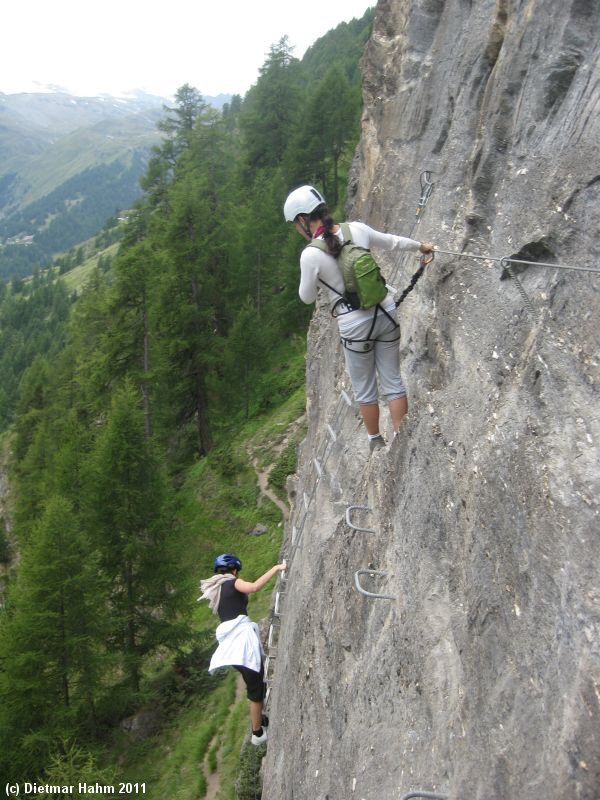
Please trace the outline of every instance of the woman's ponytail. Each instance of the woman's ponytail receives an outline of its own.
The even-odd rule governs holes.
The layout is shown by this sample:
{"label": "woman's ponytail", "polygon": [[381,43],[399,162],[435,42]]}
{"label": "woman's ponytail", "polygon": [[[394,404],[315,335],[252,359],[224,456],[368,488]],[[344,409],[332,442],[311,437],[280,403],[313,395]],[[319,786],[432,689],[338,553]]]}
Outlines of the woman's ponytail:
{"label": "woman's ponytail", "polygon": [[335,234],[333,229],[336,224],[327,207],[322,204],[310,214],[310,219],[319,220],[324,228],[323,234],[323,238],[328,248],[329,253],[333,256],[337,258],[341,250],[342,245],[337,235]]}

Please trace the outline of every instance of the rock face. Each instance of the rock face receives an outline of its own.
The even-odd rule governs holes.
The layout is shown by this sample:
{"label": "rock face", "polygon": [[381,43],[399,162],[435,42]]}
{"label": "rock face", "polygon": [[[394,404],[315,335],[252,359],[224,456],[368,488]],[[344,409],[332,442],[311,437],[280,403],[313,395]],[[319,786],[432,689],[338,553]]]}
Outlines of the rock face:
{"label": "rock face", "polygon": [[[403,375],[409,391],[410,412],[396,441],[371,456],[356,410],[339,393],[350,390],[333,324],[323,307],[317,308],[310,329],[307,374],[309,432],[301,450],[295,500],[284,546],[292,564],[281,610],[270,710],[270,743],[265,763],[263,800],[390,800],[419,789],[472,800],[597,800],[600,796],[600,422],[600,275],[522,264],[517,284],[497,262],[439,255],[401,307]],[[362,218],[378,228],[432,241],[447,251],[600,268],[600,116],[600,3],[596,0],[496,0],[381,0],[363,64],[365,104],[362,137],[351,182],[350,219]],[[384,271],[402,289],[417,264],[381,255]],[[386,575],[361,575],[362,587],[394,599],[373,599],[357,592],[353,578],[359,569],[379,570]],[[424,210],[416,217],[423,169],[436,185]],[[350,513],[355,524],[372,532],[353,530],[344,519],[347,506],[368,505]],[[389,437],[389,419],[384,411],[384,433]]]}

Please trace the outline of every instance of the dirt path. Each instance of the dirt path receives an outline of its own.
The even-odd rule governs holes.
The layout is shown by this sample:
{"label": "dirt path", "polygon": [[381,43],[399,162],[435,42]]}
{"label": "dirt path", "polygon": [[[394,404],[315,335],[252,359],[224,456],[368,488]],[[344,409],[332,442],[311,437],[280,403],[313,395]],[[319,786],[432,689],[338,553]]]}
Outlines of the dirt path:
{"label": "dirt path", "polygon": [[280,509],[285,520],[289,519],[290,511],[289,506],[277,496],[277,495],[268,485],[269,476],[273,468],[278,457],[288,445],[291,437],[295,434],[299,427],[305,421],[305,415],[303,414],[288,427],[286,434],[279,444],[274,447],[272,451],[272,463],[264,470],[259,470],[258,461],[249,448],[248,452],[257,476],[257,485],[262,496],[267,498],[272,502]]}
{"label": "dirt path", "polygon": [[[203,764],[203,769],[206,779],[206,789],[205,800],[217,800],[220,788],[219,765],[219,753],[217,753],[217,769],[211,773],[208,764],[208,755],[211,749],[209,745]],[[244,683],[241,675],[238,675],[236,682],[236,694],[233,702],[229,709],[231,711],[244,696]],[[221,730],[216,734],[215,739],[221,735]]]}
{"label": "dirt path", "polygon": [[253,459],[252,464],[255,470],[257,477],[257,484],[262,496],[266,497],[274,503],[281,511],[285,520],[289,518],[290,511],[289,506],[282,501],[268,486],[268,481],[270,473],[274,465],[272,464],[264,471],[260,471],[258,467],[258,459]]}

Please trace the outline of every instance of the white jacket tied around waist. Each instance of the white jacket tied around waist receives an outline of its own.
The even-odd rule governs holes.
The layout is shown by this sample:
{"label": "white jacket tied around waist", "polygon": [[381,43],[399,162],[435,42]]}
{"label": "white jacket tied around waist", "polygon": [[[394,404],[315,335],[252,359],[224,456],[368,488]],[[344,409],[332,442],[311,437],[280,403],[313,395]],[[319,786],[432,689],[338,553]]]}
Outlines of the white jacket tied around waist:
{"label": "white jacket tied around waist", "polygon": [[219,644],[211,660],[209,667],[209,672],[228,666],[244,666],[256,672],[260,672],[262,660],[262,650],[258,625],[246,615],[239,615],[234,619],[221,623],[216,630],[216,637]]}

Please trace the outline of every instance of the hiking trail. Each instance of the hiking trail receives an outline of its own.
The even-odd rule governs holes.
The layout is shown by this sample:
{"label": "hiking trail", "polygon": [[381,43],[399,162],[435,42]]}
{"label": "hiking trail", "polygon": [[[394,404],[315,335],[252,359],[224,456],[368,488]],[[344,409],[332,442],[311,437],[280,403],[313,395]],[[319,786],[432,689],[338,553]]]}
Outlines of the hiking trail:
{"label": "hiking trail", "polygon": [[[213,772],[210,771],[208,761],[211,749],[210,745],[203,760],[202,768],[206,779],[206,789],[205,800],[217,800],[220,790],[219,757],[223,742],[219,741],[219,745],[217,753],[217,769]],[[244,698],[244,684],[241,675],[238,675],[236,681],[236,692],[235,697],[229,708],[229,712]],[[211,742],[211,745],[222,734],[219,730]]]}
{"label": "hiking trail", "polygon": [[271,449],[271,462],[265,469],[261,470],[259,466],[259,459],[254,454],[252,447],[248,446],[248,454],[257,476],[257,483],[261,496],[267,498],[279,508],[285,521],[289,518],[290,512],[289,506],[282,500],[277,495],[269,486],[269,476],[275,465],[278,458],[288,445],[290,441],[300,427],[306,419],[306,415],[302,414],[299,418],[292,422],[288,427],[285,434],[280,442]]}

